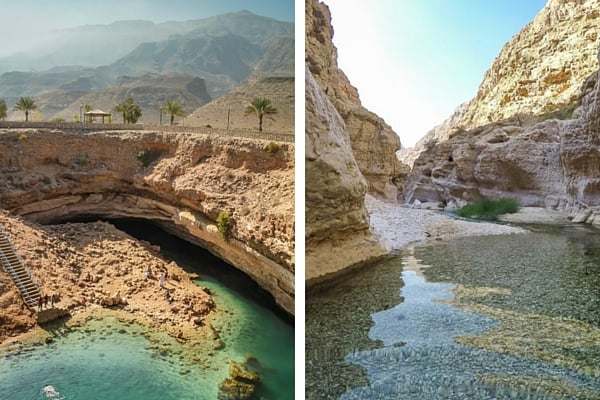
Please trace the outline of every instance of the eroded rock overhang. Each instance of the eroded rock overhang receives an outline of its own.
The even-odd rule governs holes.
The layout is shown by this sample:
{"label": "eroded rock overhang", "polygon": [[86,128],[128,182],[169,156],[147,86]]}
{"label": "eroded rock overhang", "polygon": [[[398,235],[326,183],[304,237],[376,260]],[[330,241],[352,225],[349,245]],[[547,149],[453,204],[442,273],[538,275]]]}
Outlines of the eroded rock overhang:
{"label": "eroded rock overhang", "polygon": [[[262,287],[272,294],[279,305],[290,314],[294,314],[294,144],[284,141],[226,136],[222,134],[180,133],[153,131],[91,131],[36,129],[0,129],[0,206],[20,216],[41,223],[48,223],[90,216],[101,218],[138,218],[150,220],[170,232],[204,248],[246,273]],[[217,228],[217,217],[220,211],[228,211],[231,221],[229,240],[223,240]]]}

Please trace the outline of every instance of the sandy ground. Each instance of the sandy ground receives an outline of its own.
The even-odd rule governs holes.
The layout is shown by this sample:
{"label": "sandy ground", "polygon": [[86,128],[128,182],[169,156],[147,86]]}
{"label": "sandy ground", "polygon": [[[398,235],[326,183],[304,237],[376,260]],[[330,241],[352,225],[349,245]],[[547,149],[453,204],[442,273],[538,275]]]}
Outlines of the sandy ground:
{"label": "sandy ground", "polygon": [[[470,221],[452,218],[433,210],[415,209],[390,203],[386,203],[367,195],[365,200],[370,217],[371,228],[379,237],[383,245],[391,252],[413,244],[424,244],[432,240],[445,240],[460,237],[476,235],[478,236],[485,235],[514,234],[527,232],[523,228],[495,223]],[[529,210],[525,209],[520,213],[521,217],[520,222],[524,222],[528,220],[526,216],[530,214]],[[536,209],[536,215],[547,219],[553,215],[543,213]],[[559,215],[554,215],[555,219]]]}

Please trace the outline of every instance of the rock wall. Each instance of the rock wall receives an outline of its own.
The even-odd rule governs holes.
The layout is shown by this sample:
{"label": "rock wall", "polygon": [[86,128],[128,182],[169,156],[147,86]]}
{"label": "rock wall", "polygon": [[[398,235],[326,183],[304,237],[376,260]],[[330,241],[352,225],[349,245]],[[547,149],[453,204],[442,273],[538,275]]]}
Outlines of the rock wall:
{"label": "rock wall", "polygon": [[305,278],[308,286],[333,277],[338,273],[351,267],[360,265],[369,260],[384,254],[384,250],[371,233],[365,205],[366,182],[355,161],[344,121],[307,69],[306,76],[305,176],[306,240],[305,261],[306,269]]}
{"label": "rock wall", "polygon": [[[268,147],[270,141],[201,134],[142,131],[84,132],[41,129],[0,129],[0,207],[32,220],[43,223],[85,216],[146,218],[155,221],[176,234],[200,245],[248,274],[274,296],[279,305],[290,313],[294,311],[294,147],[287,143],[279,143],[274,147]],[[216,224],[219,211],[228,211],[231,217],[230,240],[221,239]]]}
{"label": "rock wall", "polygon": [[570,114],[576,105],[582,83],[599,67],[596,56],[599,45],[598,38],[600,34],[600,0],[550,0],[536,17],[508,42],[504,45],[496,59],[486,73],[475,97],[461,106],[442,124],[431,131],[410,151],[401,151],[398,156],[406,163],[410,165],[421,152],[436,143],[440,143],[456,133],[509,118],[520,114],[524,116],[540,115],[561,109]]}
{"label": "rock wall", "polygon": [[600,222],[595,210],[600,208],[600,142],[598,60],[600,24],[600,0],[550,0],[537,16],[505,45],[490,69],[486,73],[476,97],[460,107],[445,123],[431,131],[417,146],[417,152],[403,155],[415,159],[413,169],[408,179],[404,195],[406,201],[438,201],[452,208],[482,197],[494,198],[509,197],[518,200],[521,205],[548,207],[571,212],[575,221]]}
{"label": "rock wall", "polygon": [[572,119],[551,119],[529,125],[517,116],[452,135],[449,139],[431,147],[417,158],[407,186],[406,196],[408,201],[438,201],[454,206],[483,197],[497,198],[508,197],[516,199],[522,206],[540,206],[570,211],[575,216],[584,209],[590,209],[584,218],[580,216],[576,218],[580,222],[593,222],[598,218],[593,210],[600,207],[600,90],[599,73],[595,72],[586,80],[581,94],[577,101],[581,106],[574,110]]}
{"label": "rock wall", "polygon": [[386,251],[370,229],[369,219],[365,205],[365,194],[368,192],[385,199],[396,201],[401,190],[406,167],[399,163],[393,152],[401,147],[398,137],[382,119],[362,107],[357,90],[352,86],[343,72],[337,66],[337,51],[332,42],[333,31],[330,14],[326,5],[315,0],[306,0],[306,13],[305,148],[306,269],[306,285],[310,286],[385,255]]}
{"label": "rock wall", "polygon": [[396,201],[402,190],[403,181],[409,169],[396,158],[395,153],[401,146],[399,138],[384,120],[362,106],[357,89],[353,87],[344,73],[337,67],[337,50],[332,42],[333,32],[330,12],[326,5],[315,0],[305,0],[306,46],[306,65],[313,77],[345,122],[353,154],[362,174],[366,179],[368,192],[380,198]]}

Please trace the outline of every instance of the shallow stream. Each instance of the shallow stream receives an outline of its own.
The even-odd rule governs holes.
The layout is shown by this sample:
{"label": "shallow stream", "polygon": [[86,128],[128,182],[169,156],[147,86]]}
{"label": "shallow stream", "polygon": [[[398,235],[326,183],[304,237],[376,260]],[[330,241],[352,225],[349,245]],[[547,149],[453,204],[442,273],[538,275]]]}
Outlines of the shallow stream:
{"label": "shallow stream", "polygon": [[600,399],[600,232],[583,226],[533,227],[534,233],[503,236],[473,237],[404,250],[398,257],[368,267],[344,279],[332,287],[323,287],[307,295],[306,340],[306,399]]}
{"label": "shallow stream", "polygon": [[114,224],[134,236],[160,246],[165,259],[174,260],[188,271],[201,275],[198,283],[212,291],[219,315],[213,324],[225,347],[197,356],[186,353],[184,347],[167,334],[150,330],[138,324],[124,323],[113,317],[95,318],[77,329],[54,328],[55,339],[51,344],[31,347],[17,351],[0,353],[0,400],[28,400],[47,399],[43,392],[45,384],[51,384],[59,393],[54,399],[109,400],[121,399],[136,400],[151,400],[216,399],[219,383],[228,376],[230,361],[242,363],[250,356],[261,377],[260,396],[269,399],[294,399],[294,328],[292,320],[275,307],[273,300],[248,277],[206,251],[165,233],[152,225],[123,221]]}

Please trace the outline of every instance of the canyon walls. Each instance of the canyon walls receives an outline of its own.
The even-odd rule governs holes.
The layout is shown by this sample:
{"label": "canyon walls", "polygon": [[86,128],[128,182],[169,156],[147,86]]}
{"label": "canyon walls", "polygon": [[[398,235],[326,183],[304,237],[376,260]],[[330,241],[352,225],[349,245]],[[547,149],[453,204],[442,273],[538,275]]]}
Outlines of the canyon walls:
{"label": "canyon walls", "polygon": [[376,197],[396,201],[402,189],[402,182],[408,171],[408,167],[400,162],[394,154],[401,146],[399,138],[384,120],[362,106],[357,89],[349,81],[345,74],[337,65],[337,50],[333,44],[333,28],[331,24],[331,17],[328,7],[316,0],[306,0],[305,18],[306,32],[306,66],[312,76],[344,121],[355,160],[362,174],[366,179],[368,192]]}
{"label": "canyon walls", "polygon": [[[550,0],[537,16],[506,44],[484,77],[477,94],[471,101],[460,106],[450,118],[423,138],[411,155],[415,165],[406,183],[405,201],[436,201],[452,208],[483,197],[493,198],[508,197],[516,199],[522,206],[540,206],[569,211],[578,220],[597,220],[593,208],[600,205],[600,158],[598,114],[598,57],[600,26],[600,0],[573,1],[563,0]],[[404,153],[403,160],[412,161]]]}
{"label": "canyon walls", "polygon": [[401,193],[408,167],[398,161],[394,152],[400,148],[399,138],[381,118],[362,107],[358,92],[337,65],[337,51],[332,42],[333,31],[330,13],[326,5],[315,0],[305,0],[306,47],[305,108],[305,160],[306,260],[306,284],[310,286],[386,254],[385,250],[371,231],[365,204],[365,194],[369,193],[384,200],[396,202]]}
{"label": "canyon walls", "polygon": [[[0,129],[0,207],[37,222],[48,223],[84,217],[111,218],[142,218],[151,220],[173,233],[201,246],[246,273],[272,294],[279,305],[289,313],[294,314],[294,145],[289,143],[212,134],[148,131],[94,131],[22,128],[18,129]],[[217,220],[219,213],[226,211],[230,215],[229,240],[224,240],[219,233]]]}

